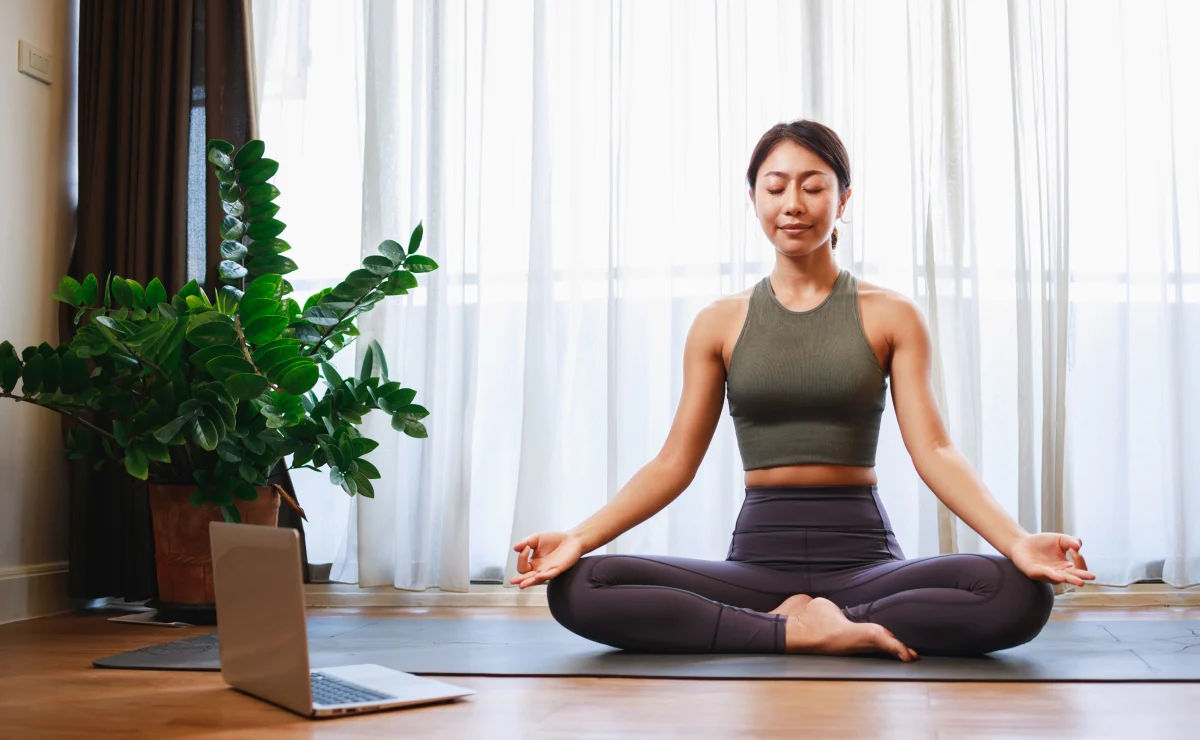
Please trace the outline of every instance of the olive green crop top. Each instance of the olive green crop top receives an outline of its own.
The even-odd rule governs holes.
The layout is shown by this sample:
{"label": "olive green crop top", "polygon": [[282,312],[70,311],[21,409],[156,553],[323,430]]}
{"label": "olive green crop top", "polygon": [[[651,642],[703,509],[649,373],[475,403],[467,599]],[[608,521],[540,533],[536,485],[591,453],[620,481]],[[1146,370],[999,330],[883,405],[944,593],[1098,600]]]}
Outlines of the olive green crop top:
{"label": "olive green crop top", "polygon": [[768,276],[755,285],[751,295],[747,317],[731,356],[726,391],[744,470],[790,465],[822,463],[855,466],[874,466],[881,416],[886,404],[887,377],[866,337],[859,314],[857,279],[842,269],[828,297],[812,310],[799,312],[786,309],[775,296]]}

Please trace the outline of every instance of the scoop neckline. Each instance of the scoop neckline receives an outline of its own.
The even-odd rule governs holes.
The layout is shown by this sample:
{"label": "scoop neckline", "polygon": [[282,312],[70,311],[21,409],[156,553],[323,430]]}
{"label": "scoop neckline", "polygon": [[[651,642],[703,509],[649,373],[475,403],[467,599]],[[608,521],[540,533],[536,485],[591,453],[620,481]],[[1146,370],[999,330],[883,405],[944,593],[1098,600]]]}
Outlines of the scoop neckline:
{"label": "scoop neckline", "polygon": [[848,272],[846,269],[841,269],[828,295],[816,306],[810,309],[802,311],[797,311],[789,309],[781,303],[774,292],[773,288],[770,281],[770,273],[763,278],[765,285],[767,294],[773,303],[781,310],[789,314],[796,315],[806,315],[814,313],[824,307],[833,297]]}

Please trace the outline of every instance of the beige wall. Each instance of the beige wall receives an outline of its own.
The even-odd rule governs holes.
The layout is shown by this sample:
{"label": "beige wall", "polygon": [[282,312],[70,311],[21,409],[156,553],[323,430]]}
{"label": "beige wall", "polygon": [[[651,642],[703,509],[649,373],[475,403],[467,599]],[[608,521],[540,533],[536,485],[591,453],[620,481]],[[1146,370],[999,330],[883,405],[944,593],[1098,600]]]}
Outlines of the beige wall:
{"label": "beige wall", "polygon": [[[75,3],[71,0],[0,0],[0,279],[0,341],[6,339],[19,349],[45,340],[57,345],[57,304],[48,298],[67,266],[74,230],[74,47]],[[0,398],[0,623],[63,610],[71,606],[66,598],[68,516],[65,473],[61,455],[60,421],[53,412]],[[18,39],[24,39],[53,54],[54,78],[51,86],[17,72]]]}

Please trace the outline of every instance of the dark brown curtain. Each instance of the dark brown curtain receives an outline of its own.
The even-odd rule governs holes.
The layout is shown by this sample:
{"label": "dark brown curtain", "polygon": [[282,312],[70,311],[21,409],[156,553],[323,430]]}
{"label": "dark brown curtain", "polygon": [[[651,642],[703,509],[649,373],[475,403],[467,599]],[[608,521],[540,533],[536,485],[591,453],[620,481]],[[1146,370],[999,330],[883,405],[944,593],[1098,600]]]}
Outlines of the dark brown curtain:
{"label": "dark brown curtain", "polygon": [[[111,273],[136,279],[144,285],[156,276],[173,292],[194,277],[210,287],[218,284],[220,202],[204,158],[207,139],[223,138],[238,146],[255,135],[249,92],[248,37],[243,0],[79,0],[78,134],[79,190],[77,240],[69,273],[79,278],[94,272],[102,282]],[[105,465],[98,474],[85,459],[70,465],[70,596],[83,598],[118,597],[139,601],[156,595],[152,531],[145,485],[129,479],[116,465]],[[298,516],[284,506],[279,525],[302,529]],[[272,479],[295,496],[290,479],[280,465]],[[64,342],[72,330],[67,311],[61,313]]]}

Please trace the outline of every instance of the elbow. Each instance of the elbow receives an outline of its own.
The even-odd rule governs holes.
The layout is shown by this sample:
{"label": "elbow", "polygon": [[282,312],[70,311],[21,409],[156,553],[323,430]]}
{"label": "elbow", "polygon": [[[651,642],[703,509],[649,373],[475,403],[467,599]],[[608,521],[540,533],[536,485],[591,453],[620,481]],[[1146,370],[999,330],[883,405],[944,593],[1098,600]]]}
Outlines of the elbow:
{"label": "elbow", "polygon": [[659,477],[676,493],[681,492],[689,486],[694,479],[698,471],[699,464],[681,456],[661,455],[655,458],[653,464]]}
{"label": "elbow", "polygon": [[953,443],[947,439],[935,439],[923,444],[915,446],[909,450],[914,466],[919,474],[924,474],[931,464],[936,465],[936,460],[943,459],[946,451],[953,449]]}

